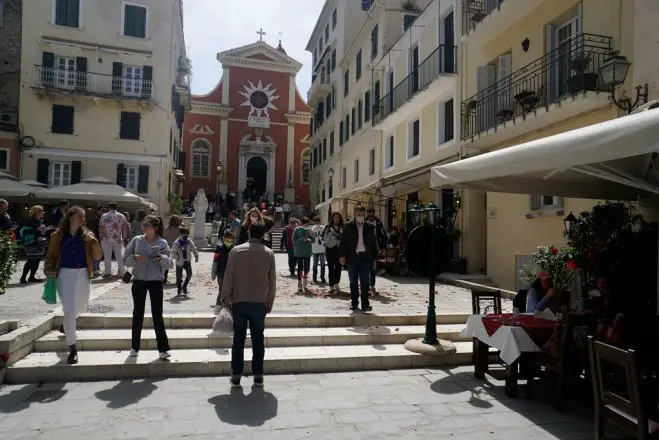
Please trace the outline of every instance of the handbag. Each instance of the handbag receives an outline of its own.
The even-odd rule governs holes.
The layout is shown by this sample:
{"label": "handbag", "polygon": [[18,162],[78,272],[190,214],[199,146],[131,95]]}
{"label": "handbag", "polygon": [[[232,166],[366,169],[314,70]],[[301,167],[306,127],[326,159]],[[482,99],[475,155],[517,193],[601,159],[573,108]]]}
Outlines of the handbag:
{"label": "handbag", "polygon": [[132,278],[132,274],[130,272],[126,271],[122,276],[122,280],[124,283],[128,283],[130,282]]}
{"label": "handbag", "polygon": [[44,289],[43,293],[42,298],[47,304],[56,304],[57,300],[57,289],[56,280],[53,276],[48,276],[46,281],[44,285]]}

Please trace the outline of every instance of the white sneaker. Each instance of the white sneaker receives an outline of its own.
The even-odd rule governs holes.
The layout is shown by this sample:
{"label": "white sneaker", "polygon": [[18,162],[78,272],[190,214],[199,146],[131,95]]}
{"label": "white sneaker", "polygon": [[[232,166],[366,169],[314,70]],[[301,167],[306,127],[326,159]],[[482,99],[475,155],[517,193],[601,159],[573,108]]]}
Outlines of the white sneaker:
{"label": "white sneaker", "polygon": [[302,293],[304,291],[302,282],[300,281],[298,281],[298,293]]}
{"label": "white sneaker", "polygon": [[168,359],[172,356],[171,355],[169,352],[163,352],[159,353],[159,358],[163,360]]}
{"label": "white sneaker", "polygon": [[329,291],[330,295],[332,293],[334,293],[334,285],[330,285],[329,287]]}
{"label": "white sneaker", "polygon": [[131,349],[130,352],[129,356],[134,358],[138,356],[139,352],[133,349]]}

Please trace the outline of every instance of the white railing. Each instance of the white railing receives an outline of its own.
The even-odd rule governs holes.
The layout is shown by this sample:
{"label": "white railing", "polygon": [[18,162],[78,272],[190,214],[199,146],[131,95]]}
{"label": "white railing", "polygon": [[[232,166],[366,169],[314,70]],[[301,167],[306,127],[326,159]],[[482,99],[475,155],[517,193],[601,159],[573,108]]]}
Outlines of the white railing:
{"label": "white railing", "polygon": [[105,96],[147,99],[152,99],[154,91],[153,80],[147,80],[137,77],[123,77],[87,72],[81,72],[73,70],[42,66],[35,66],[38,85],[42,87],[63,90],[68,90],[78,93]]}

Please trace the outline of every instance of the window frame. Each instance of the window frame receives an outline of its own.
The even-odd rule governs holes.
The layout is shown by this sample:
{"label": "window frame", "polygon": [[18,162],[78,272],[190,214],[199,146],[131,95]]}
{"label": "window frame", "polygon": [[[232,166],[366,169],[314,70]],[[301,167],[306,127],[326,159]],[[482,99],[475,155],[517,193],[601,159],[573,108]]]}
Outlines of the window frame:
{"label": "window frame", "polygon": [[[51,23],[55,26],[67,28],[72,29],[83,29],[83,0],[79,0],[78,7],[78,26],[72,26],[57,24],[57,0],[52,0],[52,18]],[[2,27],[0,24],[0,28]]]}
{"label": "window frame", "polygon": [[387,141],[385,143],[385,150],[383,155],[384,167],[384,171],[389,171],[394,168],[395,164],[395,143],[396,145],[395,133],[392,133],[386,137]]}
{"label": "window frame", "polygon": [[355,183],[355,184],[359,182],[359,158],[353,160],[353,183]]}
{"label": "window frame", "polygon": [[0,147],[0,153],[5,151],[6,157],[6,167],[4,168],[0,167],[0,171],[9,171],[11,164],[11,149],[9,148]]}
{"label": "window frame", "polygon": [[[149,23],[150,13],[148,5],[140,4],[135,3],[126,1],[122,1],[121,29],[120,35],[125,37],[132,38],[136,38],[142,40],[149,39]],[[125,34],[126,6],[131,6],[138,7],[142,8],[146,10],[145,21],[145,33],[144,37],[134,36]]]}
{"label": "window frame", "polygon": [[[421,119],[419,115],[407,121],[407,161],[410,162],[417,160],[421,157],[422,149],[422,136]],[[416,154],[414,154],[414,126],[418,121],[418,150]]]}
{"label": "window frame", "polygon": [[369,176],[373,176],[375,173],[375,165],[376,159],[375,148],[373,148],[369,150]]}
{"label": "window frame", "polygon": [[[134,193],[138,193],[137,192],[139,177],[139,166],[133,165],[124,166],[125,174],[125,189]],[[134,185],[132,186],[129,185],[129,170],[134,171]]]}
{"label": "window frame", "polygon": [[[55,54],[54,65],[54,77],[53,79],[56,87],[69,90],[74,90],[77,86],[78,81],[77,68],[77,57],[63,56]],[[65,60],[65,68],[60,68],[60,61]],[[68,68],[71,61],[73,62],[73,69]],[[63,80],[63,82],[59,81]]]}
{"label": "window frame", "polygon": [[[211,173],[210,169],[211,163],[212,147],[212,143],[206,138],[196,138],[191,142],[190,147],[190,174],[191,178],[196,179],[206,179],[210,178]],[[195,175],[195,148],[199,144],[203,144],[208,147],[208,165],[206,168],[206,174]],[[200,160],[199,170],[202,171],[203,163],[201,159]]]}
{"label": "window frame", "polygon": [[[71,185],[72,162],[62,161],[53,161],[50,163],[49,176],[49,187],[61,187]],[[60,171],[60,184],[56,185],[55,182],[55,166],[61,166],[62,168]],[[68,166],[68,182],[64,182],[63,174],[64,170],[63,171],[64,166]]]}

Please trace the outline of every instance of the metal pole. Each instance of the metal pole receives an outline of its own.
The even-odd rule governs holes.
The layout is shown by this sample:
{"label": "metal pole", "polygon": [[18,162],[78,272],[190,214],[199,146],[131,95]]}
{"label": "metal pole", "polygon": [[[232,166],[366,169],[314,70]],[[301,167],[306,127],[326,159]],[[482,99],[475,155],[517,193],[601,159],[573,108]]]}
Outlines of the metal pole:
{"label": "metal pole", "polygon": [[431,266],[429,280],[429,298],[425,334],[423,341],[423,343],[430,345],[438,345],[439,343],[437,336],[437,326],[435,308],[435,298],[436,276],[435,270],[436,266],[435,255],[435,236],[436,224],[431,224],[431,239],[430,262]]}

